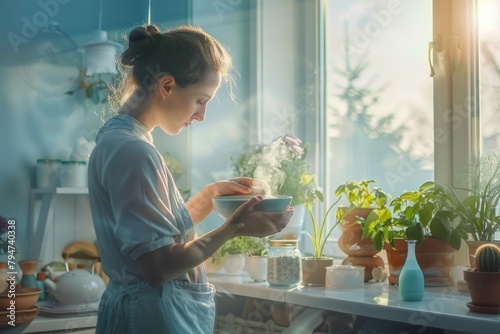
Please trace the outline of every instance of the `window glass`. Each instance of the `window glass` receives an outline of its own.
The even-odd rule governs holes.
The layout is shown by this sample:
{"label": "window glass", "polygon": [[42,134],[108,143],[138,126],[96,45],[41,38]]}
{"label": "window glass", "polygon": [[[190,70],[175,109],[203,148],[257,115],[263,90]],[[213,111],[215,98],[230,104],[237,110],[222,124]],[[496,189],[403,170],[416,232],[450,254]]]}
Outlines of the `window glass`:
{"label": "window glass", "polygon": [[[482,153],[486,155],[493,153],[500,154],[500,48],[500,2],[497,0],[478,0],[478,20],[480,51],[479,63],[480,71],[480,105],[481,135]],[[500,241],[500,233],[497,233],[496,239]]]}
{"label": "window glass", "polygon": [[479,30],[480,52],[480,86],[481,90],[480,99],[480,109],[481,125],[482,147],[483,153],[487,154],[490,153],[500,153],[500,125],[499,121],[500,117],[500,2],[497,0],[480,0],[478,8],[479,22],[478,26]]}
{"label": "window glass", "polygon": [[326,15],[327,119],[326,141],[327,155],[327,193],[332,194],[336,187],[347,180],[376,179],[378,185],[395,197],[406,190],[414,190],[423,182],[433,179],[434,158],[433,143],[433,86],[427,55],[428,44],[432,37],[432,0],[419,1],[357,0],[332,0],[327,3]]}

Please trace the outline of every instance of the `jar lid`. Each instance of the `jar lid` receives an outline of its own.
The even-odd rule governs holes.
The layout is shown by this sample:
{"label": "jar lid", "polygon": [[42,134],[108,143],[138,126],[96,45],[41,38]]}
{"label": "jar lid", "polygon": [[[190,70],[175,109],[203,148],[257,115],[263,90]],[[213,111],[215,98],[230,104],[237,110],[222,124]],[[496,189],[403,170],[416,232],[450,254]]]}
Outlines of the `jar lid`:
{"label": "jar lid", "polygon": [[270,240],[269,243],[270,246],[273,247],[293,246],[298,246],[298,240]]}
{"label": "jar lid", "polygon": [[65,165],[84,165],[87,163],[84,161],[76,161],[69,160],[65,161],[60,162]]}

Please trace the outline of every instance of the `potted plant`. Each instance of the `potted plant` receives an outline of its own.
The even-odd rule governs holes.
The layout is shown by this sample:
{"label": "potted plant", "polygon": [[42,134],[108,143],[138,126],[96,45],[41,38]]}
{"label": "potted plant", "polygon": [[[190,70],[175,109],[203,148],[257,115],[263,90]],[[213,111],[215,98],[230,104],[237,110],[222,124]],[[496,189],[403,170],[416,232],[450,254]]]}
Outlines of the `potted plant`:
{"label": "potted plant", "polygon": [[270,185],[270,195],[285,195],[292,196],[292,201],[290,205],[295,208],[295,213],[290,221],[285,228],[275,236],[275,238],[288,239],[299,239],[303,224],[305,210],[303,194],[304,190],[301,180],[302,176],[308,173],[309,166],[306,161],[309,145],[304,143],[298,138],[291,135],[284,135],[277,138],[267,145],[259,145],[252,148],[235,159],[231,157],[233,172],[234,177],[250,177],[264,180]]}
{"label": "potted plant", "polygon": [[475,254],[476,262],[476,268],[464,270],[464,278],[467,284],[471,297],[472,301],[466,304],[472,312],[487,313],[500,313],[500,250],[494,245],[485,244],[477,249]]}
{"label": "potted plant", "polygon": [[[473,158],[466,170],[467,178],[470,186],[467,188],[448,188],[448,199],[452,205],[454,211],[463,224],[468,235],[466,241],[469,248],[469,257],[471,269],[475,267],[475,259],[474,255],[478,247],[486,243],[495,243],[500,250],[500,243],[494,241],[495,234],[500,231],[500,214],[496,211],[500,204],[500,156],[496,155],[486,156]],[[466,195],[462,197],[456,191],[465,191]]]}
{"label": "potted plant", "polygon": [[261,238],[246,236],[237,236],[226,241],[210,258],[205,261],[205,265],[208,273],[213,273],[224,267],[227,272],[232,275],[237,275],[241,273],[246,266],[247,259],[249,256],[256,257],[262,257],[266,255],[267,251],[267,244],[268,238]]}
{"label": "potted plant", "polygon": [[460,248],[461,240],[467,238],[462,224],[455,219],[446,196],[444,188],[433,182],[424,182],[417,191],[408,191],[393,199],[390,205],[394,214],[388,217],[385,211],[381,213],[375,210],[370,213],[363,224],[363,236],[371,238],[376,249],[386,249],[390,272],[389,282],[397,285],[399,273],[405,261],[407,249],[405,239],[417,240],[416,254],[417,260],[423,272],[426,286],[442,286],[451,284],[451,269],[455,252]]}
{"label": "potted plant", "polygon": [[381,250],[375,248],[372,241],[363,232],[362,224],[365,218],[375,209],[377,213],[377,217],[381,219],[386,219],[390,217],[391,212],[387,209],[386,204],[391,195],[385,192],[379,187],[371,187],[371,184],[377,182],[374,180],[369,180],[363,179],[359,181],[347,181],[339,186],[336,190],[334,195],[341,196],[345,196],[350,206],[342,206],[337,209],[337,221],[340,226],[342,231],[338,243],[341,250],[348,255],[343,261],[343,264],[351,264],[365,267],[365,275],[364,280],[367,281],[373,279],[372,270],[379,267],[384,268],[384,263],[381,257],[375,255]]}
{"label": "potted plant", "polygon": [[304,198],[305,202],[305,206],[310,217],[312,225],[312,235],[308,233],[313,245],[314,251],[313,257],[302,257],[302,284],[309,286],[325,286],[326,267],[333,265],[333,257],[324,257],[324,248],[329,237],[337,224],[337,222],[327,230],[327,219],[331,211],[341,198],[338,198],[334,203],[329,206],[321,219],[317,220],[313,210],[313,206],[317,199],[321,202],[325,200],[320,188],[314,187],[314,176],[309,174],[302,177],[302,184],[310,186],[305,192]]}
{"label": "potted plant", "polygon": [[[209,267],[216,267],[217,270],[223,267],[229,275],[238,275],[242,272],[245,267],[245,260],[246,242],[245,237],[235,237],[226,241],[205,263]],[[215,270],[207,270],[209,273]]]}
{"label": "potted plant", "polygon": [[267,277],[267,261],[268,245],[269,237],[262,238],[252,237],[244,237],[246,242],[246,246],[245,269],[248,273],[251,279],[255,281],[265,281]]}

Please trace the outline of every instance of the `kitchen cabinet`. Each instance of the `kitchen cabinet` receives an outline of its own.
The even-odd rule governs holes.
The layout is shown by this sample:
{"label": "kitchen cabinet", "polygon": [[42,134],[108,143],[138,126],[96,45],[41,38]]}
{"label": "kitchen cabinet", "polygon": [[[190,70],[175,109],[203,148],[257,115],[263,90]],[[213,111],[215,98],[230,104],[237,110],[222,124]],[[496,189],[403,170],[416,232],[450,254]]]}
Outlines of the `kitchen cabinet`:
{"label": "kitchen cabinet", "polygon": [[65,245],[72,241],[79,240],[87,241],[93,243],[95,239],[95,233],[92,224],[87,188],[75,188],[58,187],[54,188],[44,188],[32,189],[30,194],[29,215],[29,236],[30,244],[29,257],[39,259],[42,264],[56,260],[61,261],[61,252]]}

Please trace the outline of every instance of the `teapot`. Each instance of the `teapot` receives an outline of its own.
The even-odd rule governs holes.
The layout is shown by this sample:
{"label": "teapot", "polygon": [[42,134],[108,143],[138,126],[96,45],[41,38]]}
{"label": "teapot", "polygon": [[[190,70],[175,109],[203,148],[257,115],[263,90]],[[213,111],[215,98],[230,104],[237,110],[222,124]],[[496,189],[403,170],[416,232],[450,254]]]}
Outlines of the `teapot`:
{"label": "teapot", "polygon": [[50,294],[54,296],[57,301],[62,304],[91,303],[100,301],[102,295],[105,289],[105,284],[101,277],[96,274],[91,273],[85,269],[74,269],[59,276],[56,284],[52,279],[47,279],[43,282]]}

